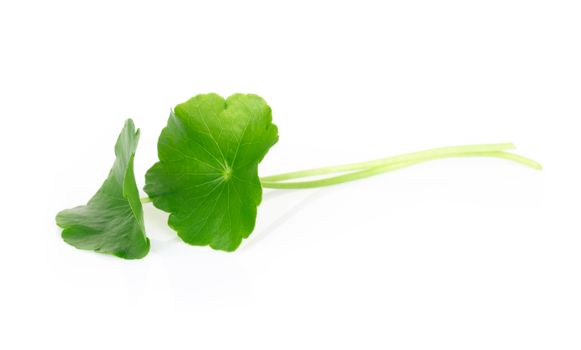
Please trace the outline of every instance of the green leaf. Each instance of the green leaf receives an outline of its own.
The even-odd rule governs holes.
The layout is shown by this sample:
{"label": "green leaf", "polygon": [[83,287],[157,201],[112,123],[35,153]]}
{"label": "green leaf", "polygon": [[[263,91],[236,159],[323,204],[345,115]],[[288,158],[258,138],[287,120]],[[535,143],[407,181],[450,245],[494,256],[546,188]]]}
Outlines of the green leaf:
{"label": "green leaf", "polygon": [[268,151],[278,140],[278,129],[272,122],[271,109],[261,97],[254,95],[235,94],[226,99],[216,94],[198,95],[177,106],[170,115],[167,126],[163,129],[158,142],[158,154],[160,161],[147,171],[145,190],[156,207],[170,213],[168,223],[185,242],[194,245],[208,245],[217,250],[232,251],[239,246],[243,238],[247,238],[254,229],[257,210],[262,198],[262,189],[258,175],[258,165]]}
{"label": "green leaf", "polygon": [[149,252],[150,244],[149,240],[145,235],[143,212],[134,175],[133,165],[135,153],[139,138],[139,130],[136,131],[133,121],[128,119],[116,143],[115,148],[116,159],[108,177],[97,192],[86,205],[64,210],[57,214],[56,221],[58,226],[63,228],[62,237],[66,242],[80,249],[93,250],[97,252],[110,254],[127,259],[136,259],[144,257]]}

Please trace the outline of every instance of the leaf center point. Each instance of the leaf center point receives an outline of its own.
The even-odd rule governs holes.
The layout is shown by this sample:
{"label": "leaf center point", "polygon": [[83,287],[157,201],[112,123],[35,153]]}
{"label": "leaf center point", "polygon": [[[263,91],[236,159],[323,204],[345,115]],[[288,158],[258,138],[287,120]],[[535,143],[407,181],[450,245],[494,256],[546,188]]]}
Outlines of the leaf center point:
{"label": "leaf center point", "polygon": [[225,182],[231,179],[232,177],[232,168],[228,165],[226,164],[224,167],[223,173],[222,176]]}

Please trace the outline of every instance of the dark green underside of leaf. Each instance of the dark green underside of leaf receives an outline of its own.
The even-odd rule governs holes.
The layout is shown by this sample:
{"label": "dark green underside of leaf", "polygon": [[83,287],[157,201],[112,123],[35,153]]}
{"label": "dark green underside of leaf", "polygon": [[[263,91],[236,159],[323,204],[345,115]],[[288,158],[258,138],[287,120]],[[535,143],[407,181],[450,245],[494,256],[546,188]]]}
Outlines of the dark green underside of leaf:
{"label": "dark green underside of leaf", "polygon": [[142,206],[139,197],[133,169],[134,157],[139,138],[139,130],[136,131],[132,120],[127,120],[115,146],[115,153],[117,157],[108,177],[98,191],[89,201],[86,205],[64,210],[57,214],[56,221],[58,226],[63,228],[62,237],[66,242],[79,249],[92,250],[101,253],[110,254],[127,259],[137,259],[146,256],[149,251],[150,245],[149,239],[145,235]]}

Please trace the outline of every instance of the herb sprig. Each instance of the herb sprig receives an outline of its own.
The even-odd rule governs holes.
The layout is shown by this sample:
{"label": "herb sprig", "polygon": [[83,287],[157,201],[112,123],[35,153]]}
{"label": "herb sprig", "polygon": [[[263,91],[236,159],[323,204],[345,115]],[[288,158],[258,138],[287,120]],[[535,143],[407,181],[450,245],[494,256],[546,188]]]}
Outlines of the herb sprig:
{"label": "herb sprig", "polygon": [[[285,189],[304,189],[334,185],[361,179],[436,159],[464,157],[489,157],[507,159],[539,170],[543,167],[533,160],[508,152],[516,147],[511,144],[484,144],[439,148],[364,162],[297,171],[265,177],[258,177],[258,166],[269,150],[278,140],[278,129],[272,122],[272,110],[261,97],[249,94],[235,94],[225,99],[216,94],[202,94],[174,107],[158,141],[158,161],[146,173],[144,190],[148,196],[140,199],[133,171],[133,163],[139,135],[131,119],[126,122],[115,146],[116,160],[107,179],[86,205],[62,211],[56,217],[57,225],[63,228],[62,237],[68,243],[80,249],[92,250],[128,259],[143,258],[149,251],[150,243],[145,234],[142,204],[151,202],[156,207],[169,213],[168,224],[185,243],[226,251],[235,251],[244,239],[249,237],[255,226],[257,210],[262,198],[262,188]],[[313,176],[324,177],[312,180]]]}

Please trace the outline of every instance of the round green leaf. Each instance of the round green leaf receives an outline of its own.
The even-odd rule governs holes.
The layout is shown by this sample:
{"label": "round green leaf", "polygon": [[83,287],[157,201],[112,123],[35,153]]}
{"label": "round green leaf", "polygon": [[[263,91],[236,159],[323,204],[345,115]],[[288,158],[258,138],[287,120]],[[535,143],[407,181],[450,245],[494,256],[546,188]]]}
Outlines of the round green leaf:
{"label": "round green leaf", "polygon": [[216,94],[196,95],[186,102],[176,106],[159,138],[158,145],[159,161],[147,172],[145,190],[156,207],[170,213],[168,223],[185,242],[194,245],[208,245],[217,250],[232,251],[239,246],[242,240],[250,235],[255,225],[257,209],[262,197],[262,190],[258,174],[258,165],[268,151],[278,141],[278,129],[272,122],[271,109],[261,97],[254,95],[235,94],[226,99]]}

